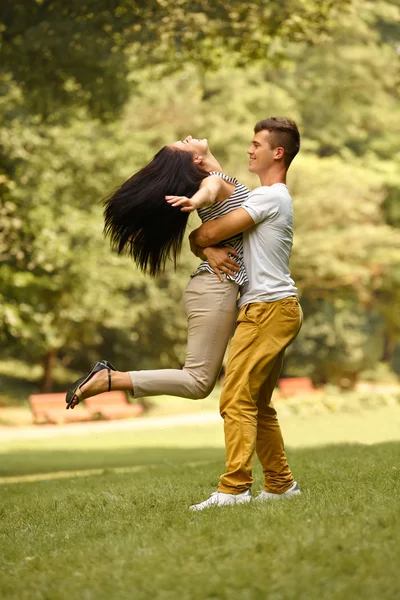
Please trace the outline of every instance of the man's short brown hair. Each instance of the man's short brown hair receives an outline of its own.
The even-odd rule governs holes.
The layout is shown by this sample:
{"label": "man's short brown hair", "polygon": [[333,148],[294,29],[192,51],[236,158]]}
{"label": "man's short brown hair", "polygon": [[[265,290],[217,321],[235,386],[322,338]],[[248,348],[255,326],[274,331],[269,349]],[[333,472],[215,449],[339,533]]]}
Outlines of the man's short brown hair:
{"label": "man's short brown hair", "polygon": [[284,163],[287,169],[288,169],[292,161],[300,149],[300,134],[296,124],[293,120],[281,117],[271,117],[257,122],[254,128],[254,134],[264,130],[268,131],[272,149],[279,147],[284,147]]}

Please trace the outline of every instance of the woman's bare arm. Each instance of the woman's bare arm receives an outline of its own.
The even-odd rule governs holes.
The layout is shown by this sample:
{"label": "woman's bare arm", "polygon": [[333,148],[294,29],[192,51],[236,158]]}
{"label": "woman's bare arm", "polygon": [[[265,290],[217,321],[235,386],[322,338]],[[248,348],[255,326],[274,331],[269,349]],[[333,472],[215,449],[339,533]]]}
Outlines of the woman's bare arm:
{"label": "woman's bare arm", "polygon": [[217,175],[211,175],[203,180],[198,191],[190,198],[182,196],[166,196],[166,199],[169,204],[174,207],[181,207],[181,212],[192,212],[197,209],[212,205],[215,202],[222,201],[230,197],[233,193],[235,189],[235,184],[226,181]]}

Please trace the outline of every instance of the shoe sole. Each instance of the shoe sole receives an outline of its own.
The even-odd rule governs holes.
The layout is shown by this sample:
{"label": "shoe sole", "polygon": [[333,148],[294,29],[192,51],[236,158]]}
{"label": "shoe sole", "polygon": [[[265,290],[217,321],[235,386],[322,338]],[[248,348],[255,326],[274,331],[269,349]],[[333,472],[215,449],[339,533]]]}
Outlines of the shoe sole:
{"label": "shoe sole", "polygon": [[189,507],[189,511],[190,510],[194,512],[205,510],[211,508],[219,508],[227,506],[233,506],[239,504],[246,504],[252,501],[252,497],[250,496],[249,496],[236,501],[222,504],[211,504],[202,508],[197,508],[197,505],[193,505]]}
{"label": "shoe sole", "polygon": [[301,495],[301,490],[296,490],[288,494],[276,494],[266,497],[261,497],[259,496],[254,499],[255,502],[263,502],[274,501],[278,500],[289,499],[295,496]]}

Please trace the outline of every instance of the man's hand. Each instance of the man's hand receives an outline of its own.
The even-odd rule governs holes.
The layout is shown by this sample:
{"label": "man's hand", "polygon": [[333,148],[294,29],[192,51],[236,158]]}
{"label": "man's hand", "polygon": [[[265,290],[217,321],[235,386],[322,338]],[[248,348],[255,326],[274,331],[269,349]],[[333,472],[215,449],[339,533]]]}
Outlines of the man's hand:
{"label": "man's hand", "polygon": [[228,255],[239,257],[239,255],[233,247],[208,247],[203,249],[204,254],[207,258],[209,264],[221,281],[225,280],[224,274],[234,276],[241,270],[239,264]]}

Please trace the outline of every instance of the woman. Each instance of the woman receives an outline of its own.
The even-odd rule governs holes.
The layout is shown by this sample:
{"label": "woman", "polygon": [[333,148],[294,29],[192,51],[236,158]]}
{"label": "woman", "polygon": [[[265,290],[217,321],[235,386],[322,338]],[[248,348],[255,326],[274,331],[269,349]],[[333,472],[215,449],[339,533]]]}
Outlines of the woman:
{"label": "woman", "polygon": [[[249,190],[235,179],[224,175],[220,165],[210,151],[206,139],[200,140],[188,136],[184,141],[179,141],[161,149],[150,163],[124,183],[105,203],[105,233],[119,253],[127,251],[141,270],[155,277],[162,272],[168,259],[172,259],[175,266],[180,252],[189,213],[196,209],[203,222],[217,218],[239,207],[247,197]],[[213,388],[220,370],[236,313],[236,303],[239,287],[247,280],[243,260],[242,237],[238,235],[217,247],[197,251],[203,261],[191,278],[184,292],[184,302],[188,320],[188,346],[185,364],[181,370],[171,369],[119,372],[107,361],[99,361],[89,373],[75,382],[66,397],[67,408],[72,408],[85,398],[110,390],[129,390],[135,398],[165,394],[197,399],[207,397]]]}

